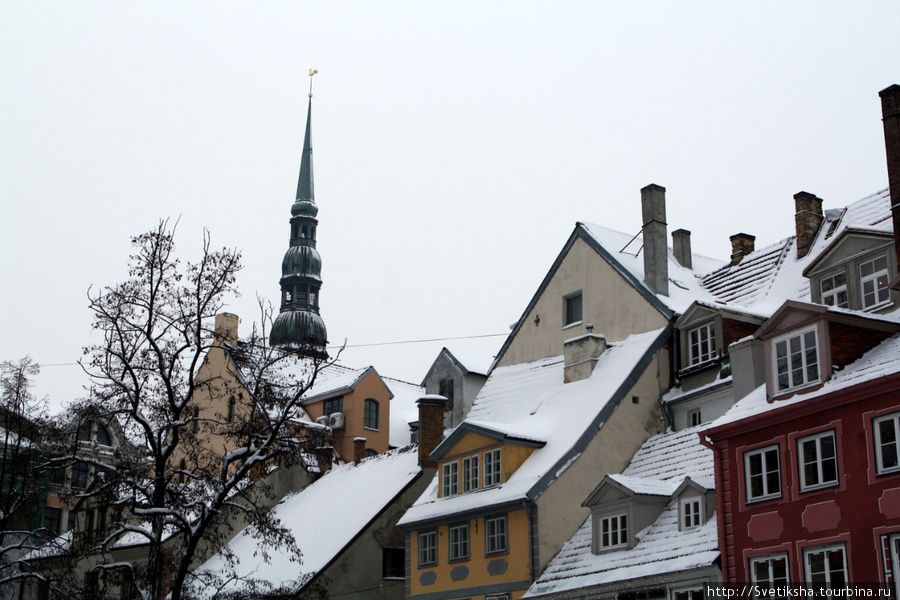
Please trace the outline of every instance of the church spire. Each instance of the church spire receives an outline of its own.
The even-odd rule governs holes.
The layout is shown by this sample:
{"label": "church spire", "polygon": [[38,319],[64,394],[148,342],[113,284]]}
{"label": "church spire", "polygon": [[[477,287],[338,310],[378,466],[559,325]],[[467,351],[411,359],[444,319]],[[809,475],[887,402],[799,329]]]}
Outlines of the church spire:
{"label": "church spire", "polygon": [[[289,247],[284,256],[282,266],[280,311],[273,324],[269,340],[271,345],[296,350],[305,355],[317,358],[326,358],[327,335],[324,323],[319,314],[319,293],[321,286],[321,259],[316,248],[317,207],[314,198],[311,130],[311,112],[312,92],[310,87],[308,111],[296,201],[292,204],[290,224],[291,228]],[[310,78],[318,71],[310,69]]]}

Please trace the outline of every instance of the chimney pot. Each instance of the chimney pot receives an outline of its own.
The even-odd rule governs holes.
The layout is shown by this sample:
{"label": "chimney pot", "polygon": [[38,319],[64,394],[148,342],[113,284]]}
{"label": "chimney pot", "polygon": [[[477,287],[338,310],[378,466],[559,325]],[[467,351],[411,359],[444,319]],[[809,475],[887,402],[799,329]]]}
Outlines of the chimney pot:
{"label": "chimney pot", "polygon": [[808,254],[816,234],[824,218],[822,207],[822,199],[805,191],[802,191],[794,195],[795,205],[795,221],[797,244],[797,255],[800,259]]}
{"label": "chimney pot", "polygon": [[690,237],[691,231],[684,229],[679,229],[672,232],[673,250],[676,260],[685,268],[692,270],[692,254]]}
{"label": "chimney pot", "polygon": [[668,296],[668,258],[665,195],[665,188],[655,184],[650,184],[641,190],[643,224],[644,280],[653,293]]}
{"label": "chimney pot", "polygon": [[739,233],[729,237],[732,245],[731,264],[735,265],[739,264],[745,255],[752,253],[755,249],[755,236],[744,233]]}

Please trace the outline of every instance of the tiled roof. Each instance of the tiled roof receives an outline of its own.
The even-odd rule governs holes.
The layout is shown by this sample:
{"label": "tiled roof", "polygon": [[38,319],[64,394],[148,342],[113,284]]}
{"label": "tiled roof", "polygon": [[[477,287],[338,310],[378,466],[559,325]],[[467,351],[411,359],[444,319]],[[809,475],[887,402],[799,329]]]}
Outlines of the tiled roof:
{"label": "tiled roof", "polygon": [[[696,529],[683,532],[678,528],[678,500],[672,498],[654,523],[637,534],[638,543],[632,548],[595,555],[591,551],[592,530],[590,517],[549,564],[541,576],[531,587],[525,597],[535,597],[589,587],[617,583],[649,576],[661,576],[689,569],[709,566],[719,557],[716,514],[708,515],[705,523]],[[698,435],[703,426],[657,435],[648,440],[635,455],[623,474],[610,477],[635,487],[642,486],[648,493],[659,492],[666,486],[671,494],[688,477],[711,490],[714,479],[714,458],[711,450],[702,445]]]}

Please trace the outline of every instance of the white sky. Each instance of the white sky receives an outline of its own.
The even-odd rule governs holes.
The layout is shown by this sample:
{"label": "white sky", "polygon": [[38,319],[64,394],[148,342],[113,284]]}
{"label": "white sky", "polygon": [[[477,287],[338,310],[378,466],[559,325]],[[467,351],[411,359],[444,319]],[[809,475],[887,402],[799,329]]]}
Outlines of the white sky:
{"label": "white sky", "polygon": [[[86,290],[123,280],[130,237],[154,227],[160,218],[180,218],[178,235],[185,259],[197,255],[204,226],[211,231],[214,244],[243,250],[242,297],[231,303],[246,334],[256,314],[256,293],[275,301],[300,161],[309,68],[316,68],[313,131],[319,250],[323,260],[322,312],[332,342],[354,345],[504,333],[520,314],[579,219],[636,234],[640,227],[639,189],[651,182],[667,187],[669,229],[691,229],[694,251],[725,259],[730,252],[729,234],[755,233],[758,247],[793,234],[793,194],[803,189],[824,198],[826,208],[842,206],[887,186],[878,91],[900,80],[899,2],[317,2],[0,2],[0,361],[30,355],[44,366],[35,391],[60,404],[79,396],[85,378],[74,363],[91,339]],[[350,366],[374,365],[381,374],[419,382],[442,345],[493,354],[502,337],[470,341],[352,347],[343,356]]]}

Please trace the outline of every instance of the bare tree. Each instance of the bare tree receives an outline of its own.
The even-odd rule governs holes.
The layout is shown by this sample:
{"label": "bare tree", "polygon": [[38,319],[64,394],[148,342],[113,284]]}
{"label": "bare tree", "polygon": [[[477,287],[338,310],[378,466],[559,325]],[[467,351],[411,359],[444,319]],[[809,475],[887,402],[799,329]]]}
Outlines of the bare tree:
{"label": "bare tree", "polygon": [[[94,330],[103,336],[102,342],[86,348],[83,366],[92,379],[91,404],[108,419],[117,419],[132,442],[143,451],[140,457],[87,458],[96,477],[80,502],[112,510],[88,540],[94,553],[114,557],[91,566],[92,571],[114,571],[124,578],[123,587],[135,590],[148,600],[171,596],[172,600],[182,599],[195,561],[221,549],[236,527],[250,526],[260,539],[259,551],[298,552],[290,534],[271,514],[272,492],[263,476],[275,465],[299,459],[310,441],[299,424],[303,411],[299,401],[326,361],[308,348],[278,350],[265,347],[265,322],[245,343],[217,336],[212,323],[228,297],[236,294],[235,281],[241,266],[239,252],[229,249],[213,250],[207,232],[199,261],[182,263],[175,255],[174,230],[163,221],[156,229],[134,238],[128,280],[89,294]],[[146,547],[146,560],[118,563],[111,552],[125,540]],[[226,352],[238,373],[213,372],[203,366],[213,352]]]}

